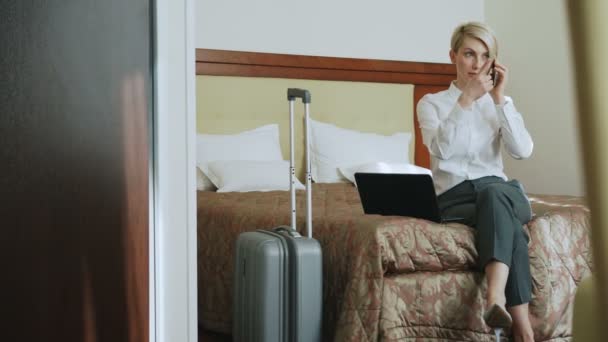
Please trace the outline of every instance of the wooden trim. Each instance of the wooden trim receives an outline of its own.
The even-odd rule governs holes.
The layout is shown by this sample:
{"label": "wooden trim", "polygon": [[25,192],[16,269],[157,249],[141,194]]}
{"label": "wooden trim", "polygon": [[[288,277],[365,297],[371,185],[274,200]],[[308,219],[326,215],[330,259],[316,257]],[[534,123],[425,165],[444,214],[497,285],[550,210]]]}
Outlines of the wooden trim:
{"label": "wooden trim", "polygon": [[342,69],[305,68],[291,67],[280,67],[253,65],[218,64],[197,64],[197,74],[209,75],[259,77],[268,77],[298,79],[333,80],[348,81],[378,82],[387,83],[398,83],[422,85],[441,85],[448,84],[453,80],[453,76],[442,74],[429,74],[408,72],[407,73],[380,71],[373,71]]}
{"label": "wooden trim", "polygon": [[319,68],[324,69],[374,71],[380,71],[404,73],[413,73],[436,74],[455,75],[455,66],[451,64],[396,61],[331,57],[309,56],[233,51],[205,49],[196,49],[196,64],[203,63],[234,64],[245,65],[254,65],[276,67]]}
{"label": "wooden trim", "polygon": [[423,143],[421,131],[420,126],[418,120],[418,115],[416,105],[423,96],[428,93],[434,93],[446,89],[446,86],[416,86],[414,89],[414,107],[415,141],[416,150],[415,151],[415,164],[426,168],[430,168],[430,156],[427,148]]}
{"label": "wooden trim", "polygon": [[430,168],[430,157],[426,148],[423,144],[417,117],[416,106],[420,98],[427,93],[440,91],[449,87],[450,83],[456,76],[455,66],[451,64],[414,62],[347,58],[293,55],[204,49],[196,49],[196,75],[263,77],[326,80],[353,81],[410,84],[414,84],[414,120],[416,149],[414,158],[417,165]]}

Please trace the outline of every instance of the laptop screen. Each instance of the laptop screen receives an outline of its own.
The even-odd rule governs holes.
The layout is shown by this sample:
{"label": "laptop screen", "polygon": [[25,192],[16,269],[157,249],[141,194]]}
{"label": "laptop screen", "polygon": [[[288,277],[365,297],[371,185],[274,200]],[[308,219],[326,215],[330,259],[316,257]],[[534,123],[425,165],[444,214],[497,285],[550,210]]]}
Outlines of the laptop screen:
{"label": "laptop screen", "polygon": [[441,222],[441,217],[438,205],[432,178],[426,174],[400,174],[378,173],[356,173],[355,178],[365,214],[372,214],[406,216],[430,220],[430,221]]}

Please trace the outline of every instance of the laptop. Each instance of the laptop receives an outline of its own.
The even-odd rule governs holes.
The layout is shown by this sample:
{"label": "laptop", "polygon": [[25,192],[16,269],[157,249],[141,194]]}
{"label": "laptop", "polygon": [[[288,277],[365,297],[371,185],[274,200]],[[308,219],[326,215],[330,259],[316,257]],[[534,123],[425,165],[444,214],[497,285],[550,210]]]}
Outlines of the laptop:
{"label": "laptop", "polygon": [[459,217],[451,217],[447,218],[441,217],[432,177],[427,174],[406,174],[384,173],[355,173],[356,183],[365,214],[372,214],[406,216],[424,219],[440,223],[453,222],[461,222],[465,219]]}

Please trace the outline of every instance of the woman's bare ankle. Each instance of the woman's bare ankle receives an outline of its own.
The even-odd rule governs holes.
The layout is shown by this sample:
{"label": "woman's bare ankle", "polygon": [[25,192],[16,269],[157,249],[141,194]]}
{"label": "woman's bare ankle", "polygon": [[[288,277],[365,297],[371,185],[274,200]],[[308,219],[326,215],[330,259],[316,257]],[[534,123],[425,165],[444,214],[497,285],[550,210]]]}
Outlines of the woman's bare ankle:
{"label": "woman's bare ankle", "polygon": [[512,328],[512,333],[514,340],[515,341],[520,342],[518,341],[525,342],[534,342],[534,335],[532,329],[519,329],[515,324]]}
{"label": "woman's bare ankle", "polygon": [[529,320],[522,320],[516,314],[514,318],[512,329],[512,334],[515,341],[528,342],[534,342],[534,333],[531,325]]}
{"label": "woman's bare ankle", "polygon": [[515,341],[532,342],[534,341],[534,333],[533,331],[528,308],[528,303],[518,305],[507,308],[513,319],[512,332]]}
{"label": "woman's bare ankle", "polygon": [[494,295],[489,293],[487,297],[486,307],[489,308],[494,304],[496,304],[500,306],[505,307],[506,303],[506,297],[503,295]]}

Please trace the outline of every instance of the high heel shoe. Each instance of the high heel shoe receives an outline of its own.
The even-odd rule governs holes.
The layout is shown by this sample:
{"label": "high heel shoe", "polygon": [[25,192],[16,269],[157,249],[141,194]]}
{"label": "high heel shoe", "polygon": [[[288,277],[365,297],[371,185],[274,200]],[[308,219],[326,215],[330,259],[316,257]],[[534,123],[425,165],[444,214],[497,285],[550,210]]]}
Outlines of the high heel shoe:
{"label": "high heel shoe", "polygon": [[503,329],[509,329],[512,325],[512,320],[511,315],[507,312],[505,308],[496,304],[494,304],[485,312],[483,317],[486,324],[493,329],[497,342],[500,341],[500,335]]}
{"label": "high heel shoe", "polygon": [[486,324],[490,327],[495,328],[500,328],[507,329],[512,326],[512,320],[511,315],[507,312],[505,308],[497,304],[493,304],[484,314],[484,320]]}

